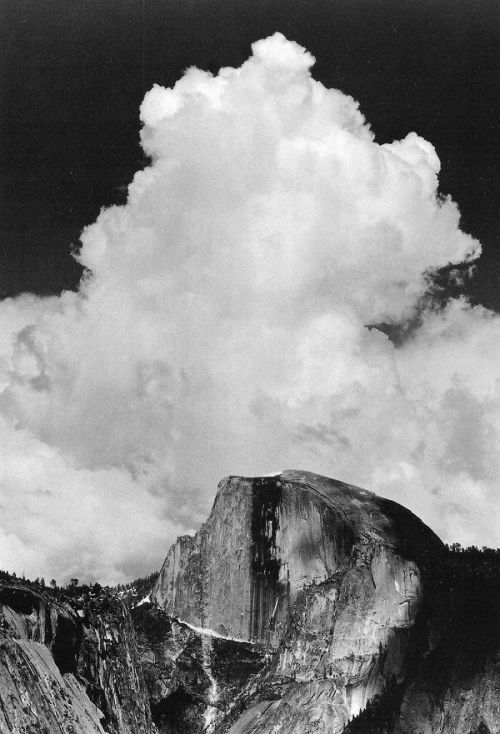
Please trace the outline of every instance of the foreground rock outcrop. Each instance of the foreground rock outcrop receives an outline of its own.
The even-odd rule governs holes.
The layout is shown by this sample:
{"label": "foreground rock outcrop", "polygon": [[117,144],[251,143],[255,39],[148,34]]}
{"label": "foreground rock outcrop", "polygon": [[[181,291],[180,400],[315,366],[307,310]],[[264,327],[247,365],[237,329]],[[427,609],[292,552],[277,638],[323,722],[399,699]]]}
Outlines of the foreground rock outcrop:
{"label": "foreground rock outcrop", "polygon": [[500,734],[500,551],[447,549],[429,528],[405,508],[362,489],[306,472],[286,471],[274,476],[252,478],[230,477],[222,481],[209,518],[195,536],[182,536],[171,548],[149,596],[124,603],[117,591],[94,589],[49,590],[8,578],[0,582],[0,734],[304,734]]}
{"label": "foreground rock outcrop", "polygon": [[113,598],[75,599],[73,605],[64,600],[59,601],[42,590],[35,590],[20,581],[0,584],[0,732],[63,734],[150,734],[154,731],[148,698],[141,668],[138,664],[135,635],[130,614],[122,603]]}

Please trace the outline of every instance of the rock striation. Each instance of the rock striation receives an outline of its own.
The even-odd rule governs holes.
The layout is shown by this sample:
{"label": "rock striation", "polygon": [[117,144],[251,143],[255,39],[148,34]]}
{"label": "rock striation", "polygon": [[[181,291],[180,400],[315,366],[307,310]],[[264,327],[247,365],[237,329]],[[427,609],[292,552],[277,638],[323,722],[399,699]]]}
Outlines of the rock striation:
{"label": "rock striation", "polygon": [[[231,638],[236,645],[251,645],[266,659],[261,669],[248,677],[231,702],[218,706],[220,687],[208,661],[204,671],[215,681],[210,705],[217,708],[210,731],[238,734],[306,734],[349,731],[420,734],[434,732],[467,734],[499,732],[497,678],[490,671],[499,661],[482,662],[465,695],[463,677],[449,667],[449,605],[455,605],[441,572],[446,566],[446,550],[436,535],[408,510],[371,492],[307,472],[286,471],[271,477],[228,477],[222,481],[209,519],[194,537],[183,536],[171,547],[152,593],[152,601],[172,619],[212,639]],[[466,700],[461,715],[451,713],[457,700]]]}
{"label": "rock striation", "polygon": [[8,578],[0,581],[0,734],[334,734],[500,734],[500,551],[472,548],[464,552],[447,549],[429,528],[404,507],[359,488],[307,472],[285,471],[272,477],[228,477],[221,482],[210,516],[195,536],[181,536],[169,551],[151,593],[139,603],[120,599],[117,591],[86,587],[52,591]]}
{"label": "rock striation", "polygon": [[92,600],[74,607],[65,601],[59,602],[42,591],[36,591],[21,582],[4,583],[0,584],[0,732],[19,734],[41,732],[48,734],[150,734],[154,731],[148,699],[141,669],[138,665],[135,636],[129,612],[117,599]]}
{"label": "rock striation", "polygon": [[[305,587],[323,583],[350,567],[354,548],[360,557],[368,551],[375,576],[391,578],[391,595],[403,604],[397,613],[402,620],[411,617],[418,606],[420,580],[417,562],[423,562],[442,548],[441,542],[421,521],[404,508],[362,489],[306,472],[286,471],[274,477],[253,478],[229,477],[221,482],[210,517],[194,537],[182,536],[170,549],[152,593],[152,599],[169,614],[201,627],[213,629],[221,634],[249,641],[266,643],[275,648],[282,639],[291,608]],[[395,566],[386,574],[387,563]]]}

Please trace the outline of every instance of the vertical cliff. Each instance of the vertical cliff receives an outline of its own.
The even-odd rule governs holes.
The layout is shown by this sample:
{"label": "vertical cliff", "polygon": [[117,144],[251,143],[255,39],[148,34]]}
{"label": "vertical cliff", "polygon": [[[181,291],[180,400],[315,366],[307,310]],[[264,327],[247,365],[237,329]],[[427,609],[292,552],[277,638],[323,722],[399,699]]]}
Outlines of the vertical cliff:
{"label": "vertical cliff", "polygon": [[153,729],[148,699],[141,669],[138,665],[134,630],[128,611],[119,601],[105,596],[86,599],[75,599],[73,604],[57,599],[40,589],[36,590],[21,582],[1,582],[0,587],[0,732],[13,734],[43,732],[47,734],[151,734]]}
{"label": "vertical cliff", "polygon": [[[221,482],[210,517],[194,538],[182,535],[169,551],[152,594],[152,599],[169,614],[203,628],[208,627],[222,634],[248,640],[251,599],[251,588],[248,582],[249,569],[251,564],[251,530],[253,501],[251,481],[230,479]],[[238,485],[240,491],[234,491]]]}
{"label": "vertical cliff", "polygon": [[116,599],[104,596],[89,600],[84,606],[82,623],[83,637],[77,653],[77,673],[80,680],[85,681],[88,695],[99,708],[102,714],[101,722],[105,731],[115,734],[152,734],[153,729],[149,702],[142,669],[138,657],[135,631],[129,611],[126,606]]}
{"label": "vertical cliff", "polygon": [[[152,594],[154,600],[172,616],[192,625],[250,642],[267,651],[270,662],[256,698],[259,732],[275,731],[278,725],[288,732],[322,731],[341,732],[345,724],[391,683],[405,678],[412,629],[422,605],[428,571],[444,550],[438,538],[406,509],[364,490],[305,472],[287,471],[273,477],[253,478],[230,477],[222,482],[209,519],[194,538],[182,538],[170,551]],[[251,724],[239,723],[233,732],[254,731]],[[262,714],[267,695],[269,705]]]}
{"label": "vertical cliff", "polygon": [[449,552],[429,529],[408,510],[360,488],[305,472],[287,471],[275,476],[251,478],[230,477],[222,481],[209,518],[194,537],[182,536],[170,550],[149,599],[129,608],[109,590],[51,591],[10,579],[0,582],[0,733],[11,734],[277,734],[500,734],[500,551]]}
{"label": "vertical cliff", "polygon": [[[228,636],[277,646],[282,638],[291,607],[305,587],[322,583],[336,574],[347,571],[355,549],[360,559],[369,551],[374,573],[380,575],[389,556],[408,564],[408,579],[429,558],[440,552],[442,545],[435,535],[406,509],[362,489],[304,472],[287,471],[274,477],[254,478],[230,477],[222,481],[209,519],[194,537],[182,536],[169,552],[152,593],[152,599],[169,614],[192,624],[213,629]],[[419,599],[412,599],[417,592],[413,589],[407,593],[401,590],[400,600],[408,598],[409,608]]]}

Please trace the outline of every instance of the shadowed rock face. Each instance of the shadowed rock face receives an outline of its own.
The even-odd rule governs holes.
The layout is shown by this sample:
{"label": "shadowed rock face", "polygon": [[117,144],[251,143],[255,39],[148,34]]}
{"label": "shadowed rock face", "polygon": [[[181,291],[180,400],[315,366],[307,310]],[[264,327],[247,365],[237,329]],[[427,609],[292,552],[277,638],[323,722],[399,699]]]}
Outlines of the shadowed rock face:
{"label": "shadowed rock face", "polygon": [[[169,552],[153,592],[153,600],[169,614],[192,625],[262,646],[273,659],[260,684],[273,690],[273,700],[264,714],[258,701],[258,730],[249,725],[235,724],[234,733],[248,731],[271,732],[286,719],[286,732],[338,731],[374,697],[382,693],[390,682],[404,679],[412,629],[422,604],[428,566],[432,566],[444,551],[441,542],[419,519],[402,507],[362,489],[306,472],[286,471],[277,476],[258,478],[230,477],[222,481],[210,517],[194,538],[181,537]],[[313,718],[316,723],[313,729],[307,727]]]}
{"label": "shadowed rock face", "polygon": [[[252,478],[230,477],[222,481],[209,519],[194,537],[182,536],[170,550],[153,591],[153,600],[167,612],[194,625],[215,630],[224,635],[277,646],[282,638],[291,607],[304,588],[320,584],[350,568],[354,549],[359,557],[370,550],[370,576],[377,575],[380,587],[387,563],[392,562],[391,594],[405,606],[398,613],[400,619],[411,616],[418,606],[421,566],[441,551],[442,543],[422,522],[406,509],[365,490],[306,472],[286,471],[274,477]],[[404,569],[405,573],[400,581],[396,576]]]}
{"label": "shadowed rock face", "polygon": [[141,669],[138,663],[134,630],[129,613],[122,603],[114,599],[96,599],[81,605],[78,610],[65,601],[59,602],[42,591],[37,592],[20,582],[9,583],[1,582],[0,587],[0,732],[18,734],[44,733],[51,734],[153,734],[149,703]]}
{"label": "shadowed rock face", "polygon": [[449,551],[421,521],[404,508],[364,490],[306,472],[287,471],[275,476],[251,478],[230,477],[222,481],[210,516],[195,537],[182,536],[170,550],[150,598],[130,609],[109,590],[50,594],[38,585],[0,580],[0,732],[60,734],[358,734],[500,734],[500,550]]}

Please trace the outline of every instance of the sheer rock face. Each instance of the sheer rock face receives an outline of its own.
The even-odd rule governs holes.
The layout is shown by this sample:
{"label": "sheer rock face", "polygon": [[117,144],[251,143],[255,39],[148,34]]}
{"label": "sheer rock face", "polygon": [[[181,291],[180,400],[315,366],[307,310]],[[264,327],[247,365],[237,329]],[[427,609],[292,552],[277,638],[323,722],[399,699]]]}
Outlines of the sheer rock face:
{"label": "sheer rock face", "polygon": [[0,582],[0,733],[24,734],[250,734],[500,734],[500,558],[497,552],[448,553],[434,534],[406,509],[364,490],[306,472],[287,471],[273,477],[251,478],[231,477],[221,482],[211,515],[195,537],[182,536],[171,549],[151,596],[154,604],[142,602],[130,611],[111,593],[50,594],[38,587],[12,581]]}
{"label": "sheer rock face", "polygon": [[213,629],[222,634],[250,641],[268,643],[276,647],[282,639],[290,610],[304,587],[319,584],[350,567],[354,548],[359,560],[369,552],[374,575],[382,584],[386,560],[390,557],[394,576],[389,583],[394,598],[408,605],[395,614],[396,624],[412,615],[418,605],[419,591],[419,573],[417,561],[437,551],[441,545],[436,536],[411,513],[400,506],[364,490],[306,472],[288,471],[274,477],[252,478],[230,477],[222,481],[209,519],[194,537],[182,536],[170,549],[153,592],[153,600],[169,614],[201,627]]}
{"label": "sheer rock face", "polygon": [[154,730],[151,719],[149,704],[141,670],[138,666],[134,632],[130,616],[124,606],[116,600],[94,601],[76,609],[66,602],[59,603],[42,591],[38,592],[20,583],[0,583],[0,733],[43,732],[54,734],[151,734]]}
{"label": "sheer rock face", "polygon": [[153,591],[153,600],[172,616],[199,627],[264,646],[274,657],[262,685],[272,687],[274,699],[264,711],[258,702],[258,729],[235,723],[234,732],[256,731],[272,733],[280,721],[286,721],[286,732],[341,731],[347,721],[390,683],[404,679],[410,633],[422,602],[426,566],[443,551],[439,539],[406,509],[364,490],[306,472],[287,471],[277,476],[251,479],[232,477],[222,481],[210,517],[194,538],[183,537],[171,548]]}
{"label": "sheer rock face", "polygon": [[135,631],[129,611],[119,600],[104,598],[86,606],[83,621],[83,639],[78,651],[77,672],[80,679],[86,681],[88,694],[101,710],[103,729],[113,734],[153,734],[153,729],[149,701],[137,650]]}

